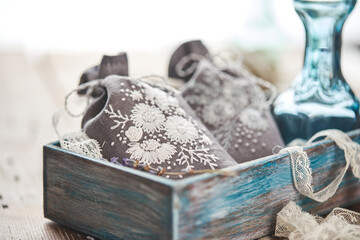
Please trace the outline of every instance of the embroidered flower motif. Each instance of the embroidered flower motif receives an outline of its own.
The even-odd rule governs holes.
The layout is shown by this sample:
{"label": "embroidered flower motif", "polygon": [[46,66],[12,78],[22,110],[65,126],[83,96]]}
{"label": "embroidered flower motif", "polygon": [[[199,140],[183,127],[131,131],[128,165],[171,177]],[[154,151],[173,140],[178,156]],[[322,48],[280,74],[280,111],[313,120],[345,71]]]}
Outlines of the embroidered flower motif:
{"label": "embroidered flower motif", "polygon": [[171,158],[176,151],[174,146],[168,143],[162,143],[162,144],[152,138],[141,143],[130,143],[130,148],[125,152],[131,154],[130,158],[134,159],[138,159],[141,163],[150,164],[159,164]]}
{"label": "embroidered flower motif", "polygon": [[131,92],[130,97],[131,97],[133,101],[138,101],[144,98],[143,97],[143,96],[140,91],[135,90]]}
{"label": "embroidered flower motif", "polygon": [[249,95],[247,92],[248,84],[246,81],[240,80],[236,80],[238,81],[229,82],[225,82],[223,88],[223,96],[228,100],[232,102],[236,105],[237,108],[242,108],[248,105],[249,103]]}
{"label": "embroidered flower motif", "polygon": [[158,95],[166,94],[164,92],[156,88],[154,88],[144,84],[143,86],[144,86],[146,100],[147,99],[151,101],[155,101],[154,100],[157,96]]}
{"label": "embroidered flower motif", "polygon": [[[195,94],[201,97],[201,99],[205,99],[212,98],[216,97],[219,93],[219,88],[214,89],[208,88],[210,87],[202,83],[198,82],[196,82],[193,86],[193,90]],[[205,101],[204,103],[206,103]]]}
{"label": "embroidered flower motif", "polygon": [[194,125],[189,121],[182,117],[178,116],[170,116],[166,122],[165,125],[166,132],[165,134],[172,140],[180,143],[183,144],[194,141],[198,136],[198,132]]}
{"label": "embroidered flower motif", "polygon": [[[192,121],[186,112],[179,105],[179,101],[174,92],[169,93],[153,87],[144,83],[138,84],[123,91],[129,96],[128,100],[134,105],[130,110],[127,108],[115,109],[110,105],[106,111],[109,119],[113,121],[114,125],[111,130],[117,129],[116,136],[122,146],[126,145],[127,149],[125,151],[129,158],[138,160],[144,164],[165,164],[168,168],[174,165],[189,169],[197,168],[199,164],[211,169],[217,168],[218,157],[213,152],[209,146],[213,142],[204,134],[204,130],[200,129],[196,121]],[[118,159],[111,159],[114,163],[118,162]]]}
{"label": "embroidered flower motif", "polygon": [[209,85],[209,86],[215,90],[215,89],[219,89],[220,85],[220,81],[216,78],[221,77],[226,75],[222,74],[216,70],[212,68],[207,68],[204,72],[204,82]]}
{"label": "embroidered flower motif", "polygon": [[179,102],[177,98],[170,96],[168,98],[168,102],[169,106],[178,107],[179,106]]}
{"label": "embroidered flower motif", "polygon": [[239,117],[241,122],[251,129],[258,130],[266,130],[268,127],[268,123],[266,119],[264,119],[264,118],[259,110],[252,108],[246,108],[241,112]]}
{"label": "embroidered flower motif", "polygon": [[177,107],[178,105],[178,100],[175,98],[171,96],[168,96],[165,92],[161,90],[156,88],[146,87],[145,90],[146,98],[151,101],[155,103],[160,109],[164,111],[168,109],[171,106]]}
{"label": "embroidered flower motif", "polygon": [[144,132],[150,133],[157,132],[163,128],[164,120],[165,122],[165,117],[161,111],[157,107],[151,106],[148,105],[143,103],[138,103],[140,104],[135,105],[131,112],[132,112],[131,116],[130,117],[133,122],[134,122],[136,127],[142,128]]}
{"label": "embroidered flower motif", "polygon": [[125,133],[126,137],[132,142],[136,142],[140,140],[142,138],[143,132],[141,128],[136,128],[138,127],[131,126]]}
{"label": "embroidered flower motif", "polygon": [[177,115],[184,116],[186,115],[186,113],[182,108],[178,107],[179,108],[176,108],[175,112]]}
{"label": "embroidered flower motif", "polygon": [[206,135],[205,134],[201,136],[200,142],[206,144],[206,145],[210,145],[213,144],[212,140]]}
{"label": "embroidered flower motif", "polygon": [[169,106],[168,102],[164,99],[163,100],[159,100],[159,98],[156,98],[155,101],[156,106],[158,106],[162,111],[166,111],[169,107]]}
{"label": "embroidered flower motif", "polygon": [[235,109],[231,103],[223,98],[222,98],[215,100],[212,102],[207,106],[205,106],[202,112],[203,118],[204,121],[214,126],[217,126],[221,124],[224,124],[225,121],[230,119],[234,117],[234,115]]}

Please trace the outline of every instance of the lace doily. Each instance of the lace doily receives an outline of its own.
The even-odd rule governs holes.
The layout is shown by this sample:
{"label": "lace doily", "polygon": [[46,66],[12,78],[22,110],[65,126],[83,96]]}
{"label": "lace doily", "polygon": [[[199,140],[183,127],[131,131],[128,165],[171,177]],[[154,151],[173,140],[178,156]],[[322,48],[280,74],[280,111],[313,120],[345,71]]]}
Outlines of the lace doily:
{"label": "lace doily", "polygon": [[58,137],[60,144],[61,147],[70,151],[71,151],[91,157],[99,159],[102,159],[103,157],[101,153],[101,148],[99,144],[96,140],[89,138],[85,133],[81,131],[69,134],[63,135],[59,133],[58,128],[59,121],[63,111],[58,111],[53,115],[52,119],[52,123],[54,130]]}
{"label": "lace doily", "polygon": [[75,133],[70,134],[63,136],[60,140],[60,144],[62,148],[81,154],[88,156],[93,158],[102,159],[103,157],[101,153],[101,148],[97,141],[93,139],[91,139],[83,132],[77,132]]}
{"label": "lace doily", "polygon": [[331,239],[343,240],[360,239],[360,214],[346,209],[339,208],[335,208],[325,219],[319,216],[310,214],[306,212],[303,212],[301,208],[293,202],[289,202],[277,215],[276,223],[275,236],[280,237],[286,237],[292,240],[333,240]]}

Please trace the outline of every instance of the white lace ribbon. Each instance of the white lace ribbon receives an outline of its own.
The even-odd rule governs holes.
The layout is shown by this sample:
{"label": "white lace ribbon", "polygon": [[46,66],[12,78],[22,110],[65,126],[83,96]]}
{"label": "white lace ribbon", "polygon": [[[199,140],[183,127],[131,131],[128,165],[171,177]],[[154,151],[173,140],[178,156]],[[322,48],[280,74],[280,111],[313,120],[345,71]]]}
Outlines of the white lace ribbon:
{"label": "white lace ribbon", "polygon": [[338,147],[344,151],[346,164],[344,167],[331,183],[317,192],[314,192],[312,177],[312,172],[308,156],[302,147],[296,146],[288,147],[283,149],[278,153],[289,153],[291,161],[294,183],[297,190],[304,195],[312,199],[320,202],[324,202],[334,195],[346,172],[350,165],[351,165],[354,176],[360,179],[360,145],[352,141],[346,134],[338,130],[332,129],[319,132],[312,137],[305,145],[308,145],[320,137],[326,137],[326,139],[333,139]]}
{"label": "white lace ribbon", "polygon": [[82,131],[80,131],[64,135],[60,134],[58,130],[58,126],[60,119],[60,118],[63,113],[62,111],[58,111],[53,115],[52,119],[52,123],[54,130],[58,137],[60,144],[60,146],[64,149],[71,151],[91,157],[99,159],[102,159],[103,157],[101,153],[101,148],[99,144],[96,140],[90,138]]}
{"label": "white lace ribbon", "polygon": [[103,157],[101,153],[101,148],[97,141],[88,137],[85,133],[80,131],[81,132],[77,132],[70,134],[64,135],[60,141],[60,144],[62,148],[87,156],[98,159],[102,159]]}
{"label": "white lace ribbon", "polygon": [[330,240],[334,239],[343,240],[360,239],[360,214],[346,209],[339,208],[335,208],[325,219],[319,216],[310,214],[302,211],[300,207],[291,201],[277,214],[275,236],[280,237],[286,237],[292,240],[319,240],[317,239]]}

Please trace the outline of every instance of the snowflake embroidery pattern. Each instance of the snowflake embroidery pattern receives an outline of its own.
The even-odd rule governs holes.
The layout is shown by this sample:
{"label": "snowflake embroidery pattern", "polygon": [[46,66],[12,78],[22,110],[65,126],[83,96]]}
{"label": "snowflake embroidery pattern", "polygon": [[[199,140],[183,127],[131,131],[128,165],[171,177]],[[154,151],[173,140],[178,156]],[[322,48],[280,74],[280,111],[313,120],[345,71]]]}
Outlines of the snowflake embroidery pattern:
{"label": "snowflake embroidery pattern", "polygon": [[127,145],[126,153],[128,158],[138,160],[142,163],[154,166],[158,164],[166,164],[167,171],[171,171],[174,166],[179,166],[183,169],[191,170],[196,168],[197,165],[202,165],[212,169],[216,169],[218,158],[211,150],[212,140],[198,126],[196,122],[181,108],[174,92],[168,91],[167,92],[143,82],[138,82],[134,83],[128,80],[122,80],[127,81],[129,86],[122,84],[124,90],[119,92],[124,95],[125,100],[129,100],[129,107],[127,111],[120,109],[114,109],[110,103],[105,111],[110,119],[113,119],[114,124],[110,130],[117,131],[116,135],[121,145]]}

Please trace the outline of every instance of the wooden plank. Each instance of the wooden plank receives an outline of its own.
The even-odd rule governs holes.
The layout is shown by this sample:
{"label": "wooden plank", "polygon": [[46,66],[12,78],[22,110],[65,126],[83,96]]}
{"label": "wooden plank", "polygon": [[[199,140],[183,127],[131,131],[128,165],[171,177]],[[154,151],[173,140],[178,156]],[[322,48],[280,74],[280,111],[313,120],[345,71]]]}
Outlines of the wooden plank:
{"label": "wooden plank", "polygon": [[[106,239],[124,238],[141,239],[253,239],[273,233],[276,215],[291,199],[302,206],[304,210],[314,213],[324,213],[337,206],[348,206],[360,201],[360,183],[349,170],[336,194],[325,203],[318,203],[302,196],[294,187],[288,154],[276,155],[235,166],[229,169],[234,172],[235,176],[212,174],[204,174],[177,181],[165,179],[135,170],[115,165],[69,152],[58,147],[49,145],[45,147],[45,181],[45,215],[51,219],[84,232]],[[332,141],[323,141],[306,148],[311,161],[316,188],[322,187],[329,183],[344,165],[343,152],[335,146]],[[356,141],[360,142],[360,131],[355,131],[350,134]]]}
{"label": "wooden plank", "polygon": [[[45,217],[85,233],[104,239],[172,239],[172,210],[171,185],[169,180],[105,162],[97,159],[85,158],[79,154],[69,153],[56,146],[44,146],[44,207]],[[147,175],[145,177],[137,175],[138,173]]]}
{"label": "wooden plank", "polygon": [[[216,238],[227,239],[253,239],[273,233],[275,226],[276,215],[290,200],[295,201],[307,211],[314,213],[324,213],[337,206],[348,206],[360,201],[360,183],[349,170],[335,195],[325,203],[318,203],[300,194],[295,188],[293,182],[290,161],[288,154],[281,154],[238,165],[232,168],[236,176],[215,175],[209,174],[182,180],[176,188],[174,199],[177,207],[175,216],[178,223],[177,235],[179,239],[212,239]],[[343,151],[334,146],[333,141],[324,141],[307,148],[307,152],[310,158],[315,182],[318,188],[323,187],[332,181],[334,177],[345,164]],[[360,142],[359,130],[351,133],[355,141]]]}

